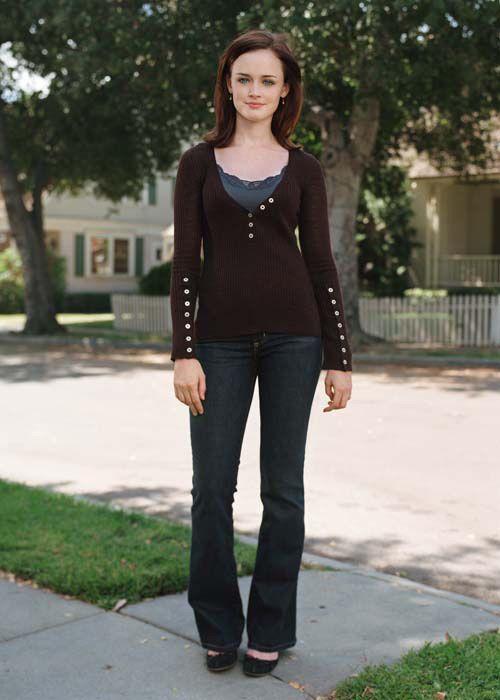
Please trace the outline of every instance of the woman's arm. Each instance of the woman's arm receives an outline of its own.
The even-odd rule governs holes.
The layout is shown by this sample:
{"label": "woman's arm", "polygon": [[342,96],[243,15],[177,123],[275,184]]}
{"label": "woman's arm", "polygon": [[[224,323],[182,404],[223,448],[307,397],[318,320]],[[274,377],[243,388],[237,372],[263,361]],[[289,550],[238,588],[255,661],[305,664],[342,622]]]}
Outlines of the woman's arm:
{"label": "woman's arm", "polygon": [[302,253],[311,277],[320,315],[323,339],[324,357],[322,369],[330,369],[352,371],[352,355],[345,320],[343,297],[336,265],[331,247],[330,238],[326,184],[320,162],[311,154],[307,154],[310,159],[307,170],[303,174],[302,195],[299,216],[299,239]]}
{"label": "woman's arm", "polygon": [[200,272],[200,258],[202,234],[202,175],[200,167],[191,148],[184,152],[179,161],[174,192],[174,247],[171,272],[170,299],[172,322],[172,350],[170,359],[174,361],[181,358],[195,358],[194,316]]}

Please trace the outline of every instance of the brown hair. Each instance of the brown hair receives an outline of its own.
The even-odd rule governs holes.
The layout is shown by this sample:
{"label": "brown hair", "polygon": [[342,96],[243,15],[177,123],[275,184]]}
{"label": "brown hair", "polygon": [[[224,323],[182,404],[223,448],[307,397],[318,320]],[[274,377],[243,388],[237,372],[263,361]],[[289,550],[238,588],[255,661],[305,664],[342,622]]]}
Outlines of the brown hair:
{"label": "brown hair", "polygon": [[219,60],[214,94],[215,126],[202,137],[204,141],[216,147],[224,147],[231,141],[236,125],[236,113],[227,88],[226,77],[230,75],[234,61],[242,54],[257,49],[271,49],[282,62],[285,82],[290,86],[284,105],[281,100],[272,118],[271,127],[273,133],[280,145],[290,150],[303,148],[289,139],[299,120],[303,104],[303,92],[301,70],[286,41],[287,37],[284,33],[274,33],[266,30],[252,29],[237,35],[225,49]]}

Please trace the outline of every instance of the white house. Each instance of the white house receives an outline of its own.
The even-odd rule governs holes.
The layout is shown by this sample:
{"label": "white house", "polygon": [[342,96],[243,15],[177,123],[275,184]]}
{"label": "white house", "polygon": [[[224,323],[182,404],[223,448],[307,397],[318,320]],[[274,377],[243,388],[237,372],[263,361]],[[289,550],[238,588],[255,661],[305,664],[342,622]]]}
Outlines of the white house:
{"label": "white house", "polygon": [[[173,221],[173,192],[174,176],[157,177],[145,184],[140,202],[125,198],[118,204],[102,199],[95,198],[89,188],[76,196],[46,194],[43,202],[47,243],[66,259],[67,279],[67,292],[132,292],[137,290],[138,278],[152,267],[165,260],[169,252],[164,245],[163,232]],[[9,245],[15,246],[3,204],[0,196],[0,250]]]}

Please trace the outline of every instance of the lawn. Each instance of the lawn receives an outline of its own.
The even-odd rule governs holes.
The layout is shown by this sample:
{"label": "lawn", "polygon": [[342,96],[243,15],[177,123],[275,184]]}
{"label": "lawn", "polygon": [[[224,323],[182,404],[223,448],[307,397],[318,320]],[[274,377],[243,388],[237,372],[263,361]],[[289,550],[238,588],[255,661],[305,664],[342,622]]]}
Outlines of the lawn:
{"label": "lawn", "polygon": [[358,675],[343,682],[324,700],[500,700],[500,633],[497,631],[478,634],[461,641],[450,637],[447,641],[436,644],[427,643],[417,651],[411,650],[395,664],[371,666],[366,667]]}
{"label": "lawn", "polygon": [[[32,581],[41,586],[100,606],[105,609],[112,609],[118,600],[125,598],[130,604],[147,598],[181,591],[187,588],[191,531],[189,527],[166,519],[116,509],[69,496],[0,479],[0,569]],[[235,553],[239,575],[249,574],[254,570],[256,547],[235,540]]]}

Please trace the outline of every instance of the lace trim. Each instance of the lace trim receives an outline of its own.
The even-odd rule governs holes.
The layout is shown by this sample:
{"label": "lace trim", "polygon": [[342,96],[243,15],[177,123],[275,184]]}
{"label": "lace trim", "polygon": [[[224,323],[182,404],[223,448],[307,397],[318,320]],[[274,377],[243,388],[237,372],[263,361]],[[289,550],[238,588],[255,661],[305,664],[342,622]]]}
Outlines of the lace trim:
{"label": "lace trim", "polygon": [[244,180],[233,174],[227,173],[225,172],[220,164],[216,165],[222,175],[230,182],[235,185],[247,189],[267,186],[282,176],[284,170],[285,170],[287,166],[286,164],[278,174],[269,176],[261,180]]}

